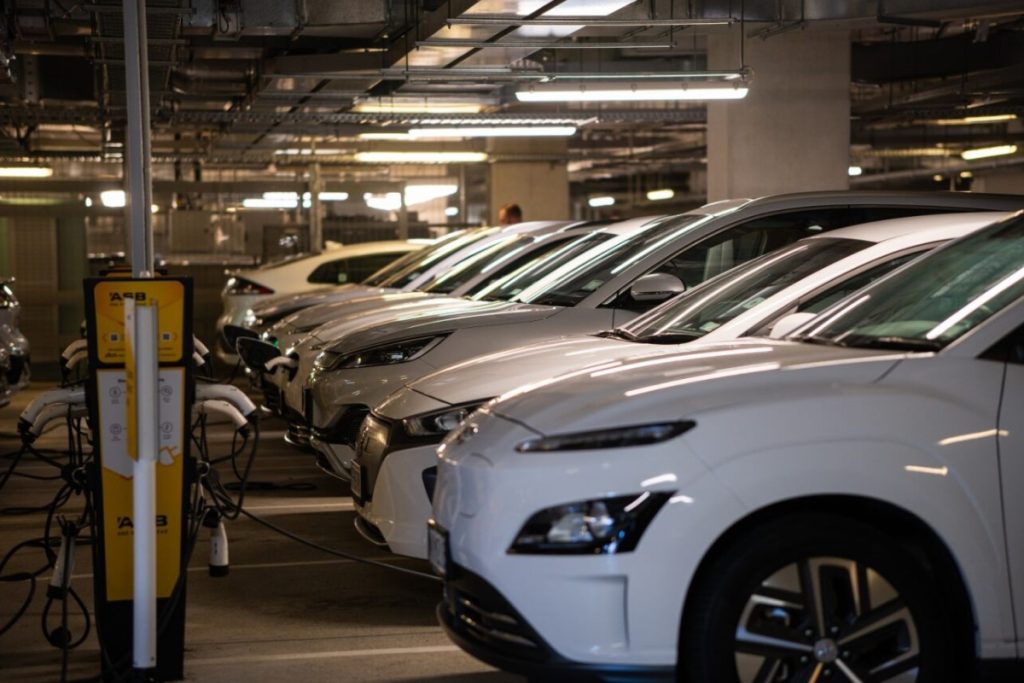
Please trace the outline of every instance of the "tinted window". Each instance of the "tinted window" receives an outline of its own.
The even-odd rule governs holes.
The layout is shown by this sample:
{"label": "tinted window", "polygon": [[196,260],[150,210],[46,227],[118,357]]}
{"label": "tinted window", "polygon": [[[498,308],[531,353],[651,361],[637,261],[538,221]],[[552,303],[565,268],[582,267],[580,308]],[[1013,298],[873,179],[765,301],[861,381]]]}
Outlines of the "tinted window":
{"label": "tinted window", "polygon": [[373,274],[399,257],[401,253],[384,253],[380,254],[371,254],[349,258],[347,265],[347,277],[346,282],[363,282]]}
{"label": "tinted window", "polygon": [[307,281],[311,283],[322,284],[341,284],[346,282],[346,259],[339,259],[320,264],[308,277]]}
{"label": "tinted window", "polygon": [[803,337],[814,342],[866,348],[885,348],[915,350],[937,350],[954,341],[1024,295],[1024,218],[1015,217],[998,223],[926,255],[822,315],[824,319]]}
{"label": "tinted window", "polygon": [[403,270],[397,272],[379,285],[383,286],[401,288],[414,281],[430,268],[452,255],[466,249],[475,254],[473,245],[494,232],[494,229],[480,229],[461,235],[453,240],[446,241],[433,245],[425,250],[417,253],[423,258],[415,259]]}
{"label": "tinted window", "polygon": [[701,337],[765,301],[783,289],[816,272],[871,245],[863,240],[820,238],[804,241],[751,261],[706,285],[674,299],[672,303],[662,307],[626,326],[626,331],[638,338],[658,337],[667,340],[688,340]]}

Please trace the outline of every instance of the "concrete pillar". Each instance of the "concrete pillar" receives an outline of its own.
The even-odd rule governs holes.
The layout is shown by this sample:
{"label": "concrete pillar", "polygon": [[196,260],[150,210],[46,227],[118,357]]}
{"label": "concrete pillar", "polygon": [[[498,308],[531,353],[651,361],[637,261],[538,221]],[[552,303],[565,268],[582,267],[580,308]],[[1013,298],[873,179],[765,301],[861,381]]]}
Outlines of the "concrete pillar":
{"label": "concrete pillar", "polygon": [[[500,159],[505,156],[509,161],[497,161],[490,164],[488,174],[488,211],[489,223],[497,225],[499,207],[509,203],[520,204],[525,221],[540,220],[561,220],[570,218],[569,189],[567,166],[567,141],[563,138],[524,138],[508,139],[496,138],[489,142],[488,153]],[[532,156],[541,160],[528,160]],[[523,160],[515,159],[522,154]]]}
{"label": "concrete pillar", "polygon": [[[744,100],[708,103],[708,201],[779,193],[848,188],[850,129],[850,43],[848,31],[814,30],[788,32],[766,39],[746,38],[745,61],[755,72],[750,91]],[[740,34],[735,28],[727,34],[709,37],[709,69],[736,68],[740,63]]]}

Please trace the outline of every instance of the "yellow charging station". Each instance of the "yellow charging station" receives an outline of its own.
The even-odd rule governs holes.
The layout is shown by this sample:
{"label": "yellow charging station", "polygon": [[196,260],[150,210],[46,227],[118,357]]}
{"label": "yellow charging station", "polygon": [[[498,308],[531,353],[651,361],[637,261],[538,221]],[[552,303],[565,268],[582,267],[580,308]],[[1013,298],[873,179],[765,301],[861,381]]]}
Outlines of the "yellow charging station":
{"label": "yellow charging station", "polygon": [[133,383],[135,379],[130,342],[131,334],[125,323],[125,300],[132,300],[136,306],[155,306],[157,310],[159,457],[156,472],[155,526],[156,530],[157,659],[155,673],[157,680],[181,680],[183,674],[185,587],[183,564],[187,526],[185,517],[194,468],[189,455],[190,418],[194,392],[191,362],[193,353],[192,316],[192,284],[189,278],[134,279],[115,276],[85,280],[90,376],[86,395],[98,458],[93,474],[99,533],[93,552],[95,571],[96,615],[102,651],[104,679],[117,680],[132,670],[133,536],[138,520],[133,519],[133,464],[135,457],[136,431]]}

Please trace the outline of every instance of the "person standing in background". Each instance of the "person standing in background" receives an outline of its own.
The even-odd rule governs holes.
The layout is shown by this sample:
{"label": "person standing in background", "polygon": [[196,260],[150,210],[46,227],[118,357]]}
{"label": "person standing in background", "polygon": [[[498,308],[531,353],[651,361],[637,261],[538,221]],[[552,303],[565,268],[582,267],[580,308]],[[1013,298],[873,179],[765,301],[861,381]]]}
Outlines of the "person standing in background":
{"label": "person standing in background", "polygon": [[503,205],[499,210],[498,216],[500,225],[505,226],[511,225],[522,222],[523,218],[521,209],[519,205],[514,203]]}

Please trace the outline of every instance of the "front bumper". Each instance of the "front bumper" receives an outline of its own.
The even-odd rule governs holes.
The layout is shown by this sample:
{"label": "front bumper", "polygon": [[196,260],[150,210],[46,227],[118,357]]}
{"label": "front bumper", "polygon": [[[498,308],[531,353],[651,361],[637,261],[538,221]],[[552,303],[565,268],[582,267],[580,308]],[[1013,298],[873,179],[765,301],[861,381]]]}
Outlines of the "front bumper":
{"label": "front bumper", "polygon": [[500,592],[479,576],[455,564],[451,569],[451,577],[446,580],[443,599],[437,608],[437,618],[449,637],[464,650],[481,661],[498,668],[545,680],[626,682],[631,681],[671,681],[675,679],[675,668],[670,666],[589,664],[566,659],[555,652]]}
{"label": "front bumper", "polygon": [[431,501],[436,473],[436,445],[428,445],[390,452],[379,464],[373,482],[364,481],[364,498],[356,502],[356,513],[376,528],[392,552],[399,554],[423,559],[427,558],[427,522],[431,513]]}

